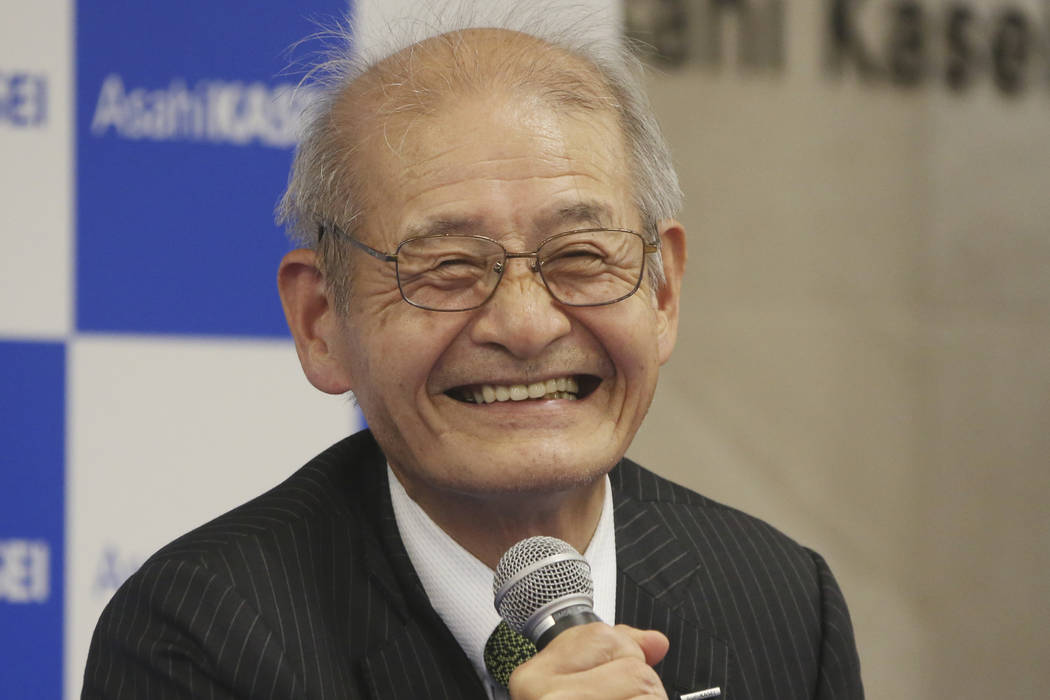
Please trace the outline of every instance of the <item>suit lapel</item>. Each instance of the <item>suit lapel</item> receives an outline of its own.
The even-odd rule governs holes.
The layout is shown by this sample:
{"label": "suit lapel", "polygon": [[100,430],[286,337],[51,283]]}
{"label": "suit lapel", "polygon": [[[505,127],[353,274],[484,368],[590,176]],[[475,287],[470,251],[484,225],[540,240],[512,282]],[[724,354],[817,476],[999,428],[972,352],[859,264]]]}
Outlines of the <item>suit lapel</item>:
{"label": "suit lapel", "polygon": [[468,668],[471,678],[465,676],[450,655],[448,646],[437,643],[434,638],[414,622],[410,621],[384,645],[368,654],[361,664],[366,686],[374,700],[384,700],[390,698],[430,698],[454,700],[471,697],[485,698],[485,694],[472,668]]}
{"label": "suit lapel", "polygon": [[366,654],[361,663],[366,686],[376,700],[406,697],[462,699],[474,697],[486,698],[485,691],[472,665],[430,603],[401,540],[390,499],[384,463],[367,486],[369,518],[378,537],[365,551],[365,563],[378,596],[383,598],[390,611],[391,632],[384,641]]}
{"label": "suit lapel", "polygon": [[723,698],[729,697],[728,682],[731,656],[728,644],[704,630],[701,621],[694,618],[688,596],[701,566],[694,552],[680,544],[653,505],[639,503],[621,492],[614,493],[618,579],[616,620],[632,626],[660,630],[668,636],[671,648],[664,660],[655,667],[672,699],[682,694],[717,687],[722,689]]}

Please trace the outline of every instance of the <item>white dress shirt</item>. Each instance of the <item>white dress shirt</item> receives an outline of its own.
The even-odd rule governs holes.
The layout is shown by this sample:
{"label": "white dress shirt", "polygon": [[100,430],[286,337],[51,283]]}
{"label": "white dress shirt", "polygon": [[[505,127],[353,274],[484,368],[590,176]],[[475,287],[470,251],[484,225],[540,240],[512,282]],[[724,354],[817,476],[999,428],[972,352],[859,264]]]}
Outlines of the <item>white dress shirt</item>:
{"label": "white dress shirt", "polygon": [[[392,503],[397,525],[406,550],[432,605],[470,660],[492,699],[497,700],[508,697],[505,690],[488,675],[483,658],[484,645],[500,620],[493,603],[493,571],[461,546],[439,527],[408,494],[388,465],[388,479]],[[599,618],[610,624],[614,623],[616,591],[616,553],[611,486],[606,476],[602,512],[595,532],[584,554],[590,566],[594,584],[595,611]]]}

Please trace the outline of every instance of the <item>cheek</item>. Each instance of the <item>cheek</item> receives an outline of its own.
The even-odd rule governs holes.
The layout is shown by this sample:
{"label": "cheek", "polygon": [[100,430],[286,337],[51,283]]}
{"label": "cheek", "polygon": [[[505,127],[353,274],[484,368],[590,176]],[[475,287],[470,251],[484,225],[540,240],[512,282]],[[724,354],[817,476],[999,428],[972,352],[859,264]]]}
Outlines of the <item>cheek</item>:
{"label": "cheek", "polygon": [[357,334],[361,341],[357,350],[364,358],[368,358],[368,373],[364,378],[365,382],[383,390],[388,402],[392,395],[413,397],[426,391],[427,381],[447,349],[453,344],[463,328],[464,320],[457,314],[438,314],[414,308],[401,301],[399,307],[394,307],[370,324],[358,329]]}
{"label": "cheek", "polygon": [[612,360],[619,374],[629,381],[645,380],[656,371],[659,365],[659,347],[656,323],[656,314],[647,301],[640,297],[631,306],[617,304],[606,307],[595,307],[594,311],[599,313],[592,316],[586,324]]}
{"label": "cheek", "polygon": [[639,391],[650,383],[654,383],[659,368],[657,344],[650,335],[625,338],[620,350],[614,359],[629,382],[633,383],[631,389],[635,391]]}

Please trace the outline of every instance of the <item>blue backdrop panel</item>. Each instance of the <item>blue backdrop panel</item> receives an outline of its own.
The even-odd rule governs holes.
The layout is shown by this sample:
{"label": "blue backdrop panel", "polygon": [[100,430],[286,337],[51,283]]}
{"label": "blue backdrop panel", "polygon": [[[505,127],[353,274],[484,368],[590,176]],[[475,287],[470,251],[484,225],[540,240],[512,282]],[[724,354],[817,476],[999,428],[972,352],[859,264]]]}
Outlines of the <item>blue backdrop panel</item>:
{"label": "blue backdrop panel", "polygon": [[82,0],[77,7],[77,326],[78,330],[241,335],[286,335],[274,282],[277,263],[288,246],[271,213],[287,178],[297,107],[278,86],[293,84],[298,77],[279,75],[289,64],[289,46],[318,28],[311,20],[344,16],[350,5],[344,0],[313,0],[307,4],[275,0],[185,0],[176,4]]}
{"label": "blue backdrop panel", "polygon": [[4,659],[0,682],[0,698],[60,698],[62,685],[62,638],[64,522],[65,346],[59,343],[0,342],[0,445],[4,446],[3,467],[0,471],[0,659]]}

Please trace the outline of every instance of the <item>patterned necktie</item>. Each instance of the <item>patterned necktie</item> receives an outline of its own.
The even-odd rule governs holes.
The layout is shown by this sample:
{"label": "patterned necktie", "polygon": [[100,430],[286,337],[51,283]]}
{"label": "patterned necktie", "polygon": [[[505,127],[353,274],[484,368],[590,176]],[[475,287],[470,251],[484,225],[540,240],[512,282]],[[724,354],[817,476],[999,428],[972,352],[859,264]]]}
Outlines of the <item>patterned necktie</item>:
{"label": "patterned necktie", "polygon": [[517,666],[531,658],[537,651],[535,645],[527,638],[510,628],[505,622],[501,621],[489,638],[485,646],[483,655],[486,667],[490,675],[506,689],[508,685],[510,676]]}

